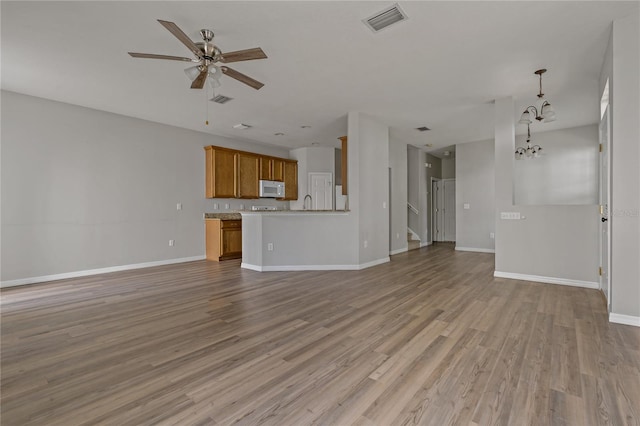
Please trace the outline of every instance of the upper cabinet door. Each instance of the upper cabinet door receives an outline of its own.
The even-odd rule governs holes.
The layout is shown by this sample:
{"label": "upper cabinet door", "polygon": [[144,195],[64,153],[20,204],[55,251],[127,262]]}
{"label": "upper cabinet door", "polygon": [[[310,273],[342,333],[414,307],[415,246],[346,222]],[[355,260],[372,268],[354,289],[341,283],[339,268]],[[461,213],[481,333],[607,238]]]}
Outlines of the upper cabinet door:
{"label": "upper cabinet door", "polygon": [[237,198],[259,198],[260,159],[260,156],[253,154],[241,152],[236,152],[237,172]]}
{"label": "upper cabinet door", "polygon": [[341,171],[342,191],[342,195],[348,195],[348,142],[347,135],[339,138],[341,141]]}
{"label": "upper cabinet door", "polygon": [[282,200],[298,200],[298,188],[297,161],[289,160],[283,160],[283,175],[285,186],[285,196]]}
{"label": "upper cabinet door", "polygon": [[272,161],[273,166],[272,168],[273,172],[272,177],[271,179],[275,181],[284,181],[284,160],[277,158],[273,158]]}
{"label": "upper cabinet door", "polygon": [[235,197],[236,177],[235,152],[230,150],[220,149],[212,147],[205,147],[206,157],[206,168],[205,196],[208,198],[231,198]]}
{"label": "upper cabinet door", "polygon": [[264,180],[273,180],[273,159],[265,156],[260,156],[260,170],[259,179]]}

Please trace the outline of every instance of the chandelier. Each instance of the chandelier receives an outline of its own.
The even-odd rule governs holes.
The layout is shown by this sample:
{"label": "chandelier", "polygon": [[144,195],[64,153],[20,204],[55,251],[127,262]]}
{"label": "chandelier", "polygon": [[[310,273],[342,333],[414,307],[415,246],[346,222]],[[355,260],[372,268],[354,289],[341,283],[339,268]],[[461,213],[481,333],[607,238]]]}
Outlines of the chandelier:
{"label": "chandelier", "polygon": [[542,148],[538,145],[531,145],[531,137],[530,132],[529,123],[527,123],[527,134],[526,147],[518,147],[515,152],[515,160],[538,158],[541,154]]}
{"label": "chandelier", "polygon": [[531,113],[533,113],[533,117],[538,121],[551,122],[556,120],[555,111],[550,103],[544,98],[544,94],[542,91],[542,75],[548,70],[544,69],[540,69],[533,73],[539,76],[539,93],[537,96],[541,102],[539,109],[534,106],[528,106],[522,114],[519,123],[522,124],[530,124],[534,121],[531,120]]}

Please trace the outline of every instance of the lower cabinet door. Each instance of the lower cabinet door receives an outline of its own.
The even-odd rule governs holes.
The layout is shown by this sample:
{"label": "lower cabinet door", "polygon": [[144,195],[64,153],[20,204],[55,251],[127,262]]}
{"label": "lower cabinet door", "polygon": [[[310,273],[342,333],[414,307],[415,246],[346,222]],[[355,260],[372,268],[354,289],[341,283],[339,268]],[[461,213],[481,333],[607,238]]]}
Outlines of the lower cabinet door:
{"label": "lower cabinet door", "polygon": [[235,257],[240,257],[242,253],[242,232],[241,228],[234,228],[224,229],[223,227],[221,237],[222,251],[221,256],[226,258],[234,256]]}

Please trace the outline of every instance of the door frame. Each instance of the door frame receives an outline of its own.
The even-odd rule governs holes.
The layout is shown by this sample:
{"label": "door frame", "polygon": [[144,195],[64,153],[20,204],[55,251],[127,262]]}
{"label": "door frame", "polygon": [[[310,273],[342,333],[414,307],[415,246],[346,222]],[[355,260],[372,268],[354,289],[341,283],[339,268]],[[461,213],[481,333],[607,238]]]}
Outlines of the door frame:
{"label": "door frame", "polygon": [[436,216],[435,207],[435,201],[436,191],[434,191],[434,183],[442,180],[441,178],[431,177],[430,180],[430,190],[431,194],[430,201],[430,205],[429,209],[431,214],[431,220],[429,224],[430,227],[429,232],[429,243],[432,244],[436,241],[434,238],[434,232]]}
{"label": "door frame", "polygon": [[[610,105],[607,104],[601,117],[599,128],[599,142],[602,148],[599,154],[599,193],[598,198],[600,209],[599,224],[598,228],[599,232],[599,259],[600,267],[605,269],[605,273],[599,276],[599,286],[601,291],[606,288],[605,296],[607,305],[607,311],[611,313],[611,299],[612,301],[611,286],[611,218],[608,211],[611,205],[611,126]],[[603,180],[605,165],[605,153],[606,155],[606,199],[603,199]],[[603,143],[601,126],[606,122],[606,133],[607,137],[606,144]],[[606,252],[603,242],[602,234],[606,231],[607,235],[606,242]],[[601,218],[606,218],[608,221],[602,222]]]}

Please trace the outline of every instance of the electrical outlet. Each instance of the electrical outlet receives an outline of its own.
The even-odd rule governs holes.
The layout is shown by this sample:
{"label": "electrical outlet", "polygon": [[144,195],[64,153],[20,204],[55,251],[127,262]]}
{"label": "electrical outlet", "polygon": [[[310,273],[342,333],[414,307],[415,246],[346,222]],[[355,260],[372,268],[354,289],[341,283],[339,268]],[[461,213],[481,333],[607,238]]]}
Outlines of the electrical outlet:
{"label": "electrical outlet", "polygon": [[173,247],[175,243],[176,242],[172,239],[170,239],[169,242],[169,246]]}
{"label": "electrical outlet", "polygon": [[213,205],[213,209],[216,210],[220,209],[219,208],[219,204],[218,203],[214,203]]}
{"label": "electrical outlet", "polygon": [[386,201],[383,201],[382,208],[385,209],[386,209],[387,204]]}
{"label": "electrical outlet", "polygon": [[398,239],[400,238],[400,234],[398,232],[396,235],[397,240]]}
{"label": "electrical outlet", "polygon": [[520,212],[501,212],[500,214],[500,218],[504,220],[519,220],[521,219],[521,215]]}
{"label": "electrical outlet", "polygon": [[495,233],[491,232],[490,234],[490,238],[493,239],[495,238]]}
{"label": "electrical outlet", "polygon": [[367,248],[368,246],[368,241],[366,240],[364,240],[363,244],[364,248]]}
{"label": "electrical outlet", "polygon": [[267,245],[267,249],[268,251],[272,251],[274,250],[274,246],[273,243],[268,243]]}
{"label": "electrical outlet", "polygon": [[182,210],[182,205],[181,203],[177,203],[176,207],[178,211],[179,210]]}
{"label": "electrical outlet", "polygon": [[468,209],[466,210],[470,209],[470,204],[468,203],[464,203],[463,205],[463,209]]}
{"label": "electrical outlet", "polygon": [[240,204],[240,210],[244,210],[244,204]]}
{"label": "electrical outlet", "polygon": [[231,207],[230,206],[227,202],[225,205],[225,209],[227,210]]}

